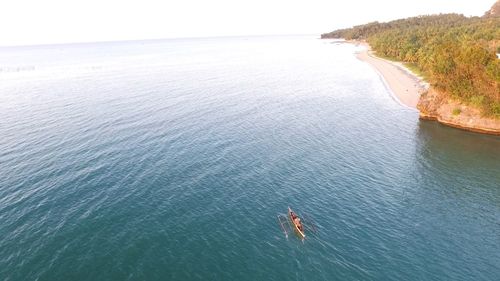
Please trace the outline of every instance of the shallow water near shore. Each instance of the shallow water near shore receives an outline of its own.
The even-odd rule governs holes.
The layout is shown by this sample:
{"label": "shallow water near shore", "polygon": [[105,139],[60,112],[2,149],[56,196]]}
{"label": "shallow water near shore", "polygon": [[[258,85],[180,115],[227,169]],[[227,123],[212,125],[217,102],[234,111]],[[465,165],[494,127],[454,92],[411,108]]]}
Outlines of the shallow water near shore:
{"label": "shallow water near shore", "polygon": [[[500,274],[500,138],[461,131],[418,119],[418,113],[395,102],[374,69],[354,57],[356,47],[308,36],[265,37],[189,39],[0,48],[0,280],[496,280]],[[286,239],[277,221],[277,213],[286,213],[287,205],[314,218],[319,230],[302,241],[292,234]]]}

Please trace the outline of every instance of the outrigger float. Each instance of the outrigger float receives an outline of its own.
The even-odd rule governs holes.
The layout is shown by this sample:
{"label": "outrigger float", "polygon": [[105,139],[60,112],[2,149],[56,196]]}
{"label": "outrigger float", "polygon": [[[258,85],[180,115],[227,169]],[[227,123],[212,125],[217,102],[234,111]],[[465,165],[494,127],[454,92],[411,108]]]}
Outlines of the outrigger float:
{"label": "outrigger float", "polygon": [[306,220],[302,220],[289,206],[287,215],[279,214],[278,216],[278,220],[282,230],[286,237],[288,237],[288,233],[292,228],[297,233],[300,238],[305,239],[306,236],[305,231],[306,230],[316,233],[316,227],[312,219],[311,219],[304,214],[304,218],[308,218]]}

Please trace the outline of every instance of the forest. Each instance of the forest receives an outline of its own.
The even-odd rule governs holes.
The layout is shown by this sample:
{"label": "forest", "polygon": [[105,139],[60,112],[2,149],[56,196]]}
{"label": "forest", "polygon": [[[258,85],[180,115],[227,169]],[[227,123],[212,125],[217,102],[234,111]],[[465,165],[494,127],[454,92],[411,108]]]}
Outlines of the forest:
{"label": "forest", "polygon": [[403,62],[421,74],[434,88],[451,97],[478,108],[487,116],[500,118],[500,59],[496,56],[500,49],[500,17],[467,17],[456,14],[441,14],[414,17],[384,23],[374,22],[322,34],[321,38],[343,38],[347,40],[362,40],[367,41],[378,56]]}

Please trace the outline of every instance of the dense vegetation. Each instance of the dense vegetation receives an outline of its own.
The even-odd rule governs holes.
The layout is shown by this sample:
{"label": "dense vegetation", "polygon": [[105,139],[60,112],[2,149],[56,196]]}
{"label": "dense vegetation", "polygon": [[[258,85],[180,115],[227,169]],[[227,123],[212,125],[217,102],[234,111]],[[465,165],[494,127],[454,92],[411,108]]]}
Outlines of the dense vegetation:
{"label": "dense vegetation", "polygon": [[476,106],[482,109],[485,114],[500,118],[500,61],[496,54],[500,49],[500,18],[487,16],[483,17],[467,17],[455,14],[442,14],[440,15],[422,16],[382,23],[375,22],[346,29],[337,30],[330,33],[323,34],[321,38],[344,38],[350,40],[366,40],[378,55],[406,62],[420,71],[433,87],[462,101]]}

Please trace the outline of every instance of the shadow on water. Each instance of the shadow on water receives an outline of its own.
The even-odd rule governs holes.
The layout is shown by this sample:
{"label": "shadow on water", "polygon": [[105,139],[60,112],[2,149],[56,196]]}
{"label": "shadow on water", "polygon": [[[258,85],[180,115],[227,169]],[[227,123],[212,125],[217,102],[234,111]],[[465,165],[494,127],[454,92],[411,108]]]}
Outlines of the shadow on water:
{"label": "shadow on water", "polygon": [[448,127],[432,121],[420,121],[416,133],[416,139],[417,177],[422,180],[421,185],[427,187],[433,186],[444,191],[451,192],[457,195],[461,194],[467,197],[474,197],[479,202],[483,200],[491,202],[496,206],[500,206],[500,137],[475,133]]}
{"label": "shadow on water", "polygon": [[[417,134],[417,143],[419,147],[421,155],[426,156],[432,161],[440,160],[445,161],[450,165],[456,165],[456,168],[460,168],[465,165],[476,164],[476,165],[489,166],[500,169],[500,137],[470,132],[446,126],[433,121],[420,121],[418,125]],[[447,156],[442,160],[437,156]]]}
{"label": "shadow on water", "polygon": [[[422,257],[427,263],[413,263],[425,269],[431,275],[445,277],[449,280],[466,280],[465,275],[477,279],[490,280],[499,269],[500,256],[497,250],[500,219],[500,137],[474,133],[448,127],[432,121],[420,121],[415,132],[415,167],[413,181],[406,190],[406,203],[405,212],[408,216],[412,234],[408,243],[414,244],[414,255]],[[453,262],[446,262],[448,256],[454,256]]]}

